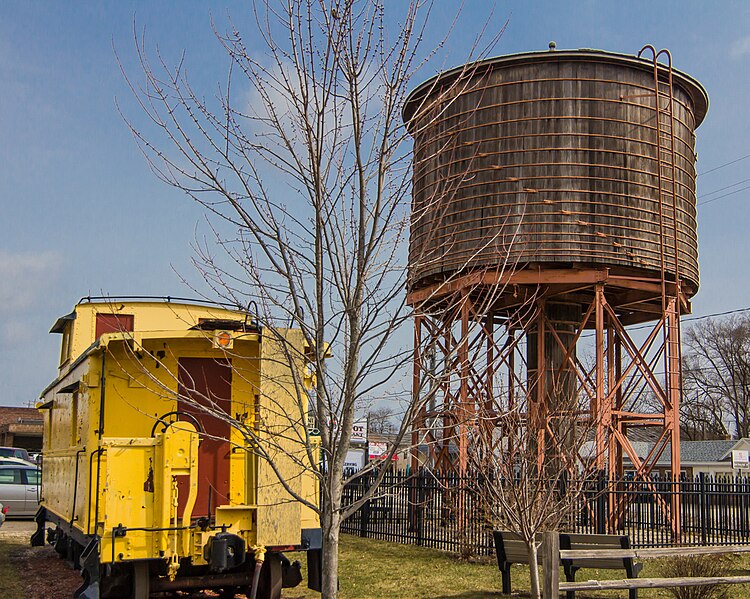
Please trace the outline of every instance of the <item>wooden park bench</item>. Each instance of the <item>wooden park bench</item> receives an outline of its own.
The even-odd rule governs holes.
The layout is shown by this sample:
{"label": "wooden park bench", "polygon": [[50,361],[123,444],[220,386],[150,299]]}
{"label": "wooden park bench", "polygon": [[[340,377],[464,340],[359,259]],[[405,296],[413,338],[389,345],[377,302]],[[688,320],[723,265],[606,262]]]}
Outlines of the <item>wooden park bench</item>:
{"label": "wooden park bench", "polygon": [[[502,576],[502,594],[507,595],[511,595],[511,568],[512,564],[529,564],[528,551],[525,543],[519,535],[511,532],[494,530],[493,533],[493,538],[497,556],[498,566]],[[538,557],[538,561],[542,558]]]}
{"label": "wooden park bench", "polygon": [[[512,564],[529,564],[528,554],[526,544],[518,534],[504,531],[493,531],[493,538],[496,550],[498,565],[502,575],[502,594],[511,595],[511,573],[510,569]],[[587,557],[588,558],[561,559],[567,582],[575,582],[575,573],[582,568],[617,569],[625,570],[627,578],[637,578],[638,572],[642,569],[642,564],[635,563],[632,557],[605,558]],[[611,535],[560,533],[559,549],[587,551],[597,549],[630,549],[628,536]],[[629,589],[629,599],[637,599],[637,589]],[[574,591],[566,591],[567,599],[574,599]],[[540,550],[538,556],[538,563],[542,560]]]}
{"label": "wooden park bench", "polygon": [[[625,570],[627,579],[637,578],[644,564],[636,563],[632,557],[615,557],[609,558],[596,557],[561,559],[567,582],[575,582],[576,571],[583,568]],[[629,536],[621,535],[559,533],[559,546],[561,550],[584,551],[614,549],[630,549]],[[629,599],[637,599],[637,589],[629,589]],[[566,595],[567,599],[574,599],[575,595],[574,591],[567,591]]]}

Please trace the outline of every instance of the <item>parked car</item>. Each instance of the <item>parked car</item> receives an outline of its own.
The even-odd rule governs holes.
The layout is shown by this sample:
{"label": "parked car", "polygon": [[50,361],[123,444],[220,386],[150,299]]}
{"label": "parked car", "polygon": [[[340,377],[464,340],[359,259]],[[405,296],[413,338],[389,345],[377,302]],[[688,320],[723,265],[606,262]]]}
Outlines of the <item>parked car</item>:
{"label": "parked car", "polygon": [[6,514],[8,510],[8,508],[2,505],[4,504],[0,503],[0,528],[4,522],[6,518]]}
{"label": "parked car", "polygon": [[11,465],[30,466],[37,467],[37,463],[27,461],[23,459],[14,457],[4,457],[0,456],[0,465]]}
{"label": "parked car", "polygon": [[10,447],[0,447],[0,457],[14,457],[22,459],[32,464],[32,461],[27,450],[22,448]]}
{"label": "parked car", "polygon": [[0,465],[0,501],[7,510],[7,517],[33,517],[36,513],[39,503],[39,492],[40,472],[35,466],[29,465]]}

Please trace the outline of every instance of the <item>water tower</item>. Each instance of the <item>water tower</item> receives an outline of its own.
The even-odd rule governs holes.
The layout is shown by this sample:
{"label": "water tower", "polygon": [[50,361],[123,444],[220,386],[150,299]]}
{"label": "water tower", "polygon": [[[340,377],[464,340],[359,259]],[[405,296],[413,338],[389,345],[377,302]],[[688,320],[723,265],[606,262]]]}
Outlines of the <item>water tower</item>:
{"label": "water tower", "polygon": [[[405,103],[404,119],[415,142],[408,301],[415,309],[414,394],[425,402],[414,426],[413,439],[431,466],[466,472],[479,413],[496,403],[500,393],[507,404],[523,393],[539,426],[549,428],[545,419],[561,388],[587,402],[586,418],[595,432],[595,466],[612,480],[622,477],[622,455],[629,455],[637,477],[648,477],[660,457],[671,455],[672,473],[679,474],[679,409],[681,390],[680,315],[690,312],[690,301],[698,289],[695,130],[705,117],[709,98],[697,80],[672,68],[670,54],[647,45],[637,57],[594,50],[559,51],[551,50],[493,58],[446,72],[415,88]],[[637,429],[648,430],[655,444],[648,456],[637,455],[631,441]],[[586,360],[579,349],[587,343]]]}

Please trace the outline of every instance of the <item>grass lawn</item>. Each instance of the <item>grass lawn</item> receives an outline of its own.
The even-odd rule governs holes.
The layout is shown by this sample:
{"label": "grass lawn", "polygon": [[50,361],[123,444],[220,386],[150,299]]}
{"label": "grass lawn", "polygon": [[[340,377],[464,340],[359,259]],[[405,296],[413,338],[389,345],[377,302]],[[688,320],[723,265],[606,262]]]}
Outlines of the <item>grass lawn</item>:
{"label": "grass lawn", "polygon": [[0,581],[0,596],[9,599],[20,598],[24,597],[24,587],[21,576],[18,570],[12,562],[12,552],[18,545],[3,539],[0,543]]}
{"label": "grass lawn", "polygon": [[[391,599],[410,598],[439,599],[443,597],[459,597],[465,599],[485,597],[500,597],[500,576],[496,564],[486,559],[481,563],[464,561],[445,553],[409,545],[403,545],[342,535],[340,571],[341,598],[350,599],[382,597]],[[284,598],[319,598],[319,594],[298,588],[285,591]],[[528,588],[528,573],[518,572],[518,582]]]}
{"label": "grass lawn", "polygon": [[[501,576],[494,558],[467,561],[439,551],[417,547],[342,535],[340,574],[341,599],[383,598],[388,599],[435,599],[450,598],[473,599],[501,597]],[[529,572],[527,566],[515,565],[512,571],[512,587],[514,596],[521,597],[528,596]],[[577,581],[625,578],[624,570],[579,570]],[[627,591],[614,591],[582,592],[576,594],[577,599],[628,597]],[[674,596],[665,589],[643,589],[638,592],[639,599],[666,599]],[[300,588],[284,590],[284,599],[320,598],[318,593]],[[648,560],[640,574],[641,577],[662,577],[659,560]],[[729,596],[733,599],[750,599],[750,585],[732,585]],[[750,556],[745,554],[737,560],[735,575],[746,575],[750,566]],[[565,580],[561,570],[560,579]]]}

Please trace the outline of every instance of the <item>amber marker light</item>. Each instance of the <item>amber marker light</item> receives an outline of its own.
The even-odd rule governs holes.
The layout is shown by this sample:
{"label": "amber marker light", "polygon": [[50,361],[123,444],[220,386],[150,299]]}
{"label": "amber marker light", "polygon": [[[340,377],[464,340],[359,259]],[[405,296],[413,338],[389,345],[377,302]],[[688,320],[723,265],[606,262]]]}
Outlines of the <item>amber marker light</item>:
{"label": "amber marker light", "polygon": [[215,334],[214,339],[214,343],[215,347],[222,349],[230,349],[232,346],[232,337],[230,332],[226,331],[220,331]]}

